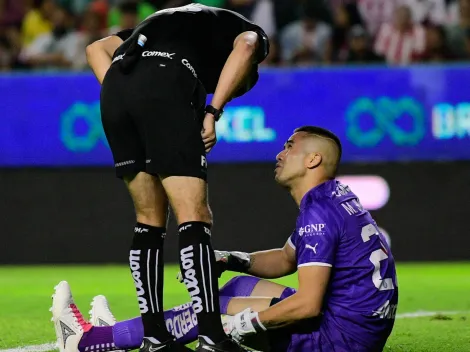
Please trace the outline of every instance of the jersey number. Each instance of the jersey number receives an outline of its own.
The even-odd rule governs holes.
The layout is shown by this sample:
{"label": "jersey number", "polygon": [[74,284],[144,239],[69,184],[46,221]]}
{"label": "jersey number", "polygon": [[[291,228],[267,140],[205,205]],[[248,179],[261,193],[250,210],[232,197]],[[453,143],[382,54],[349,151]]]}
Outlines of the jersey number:
{"label": "jersey number", "polygon": [[[381,291],[390,290],[394,289],[393,281],[392,278],[381,278],[380,262],[388,258],[388,256],[383,249],[377,249],[371,253],[369,259],[374,266],[374,271],[372,275],[372,280],[376,288]],[[362,228],[361,235],[363,242],[368,242],[373,235],[378,235],[379,233],[376,227],[372,224],[368,224]],[[381,241],[382,246],[385,247]]]}

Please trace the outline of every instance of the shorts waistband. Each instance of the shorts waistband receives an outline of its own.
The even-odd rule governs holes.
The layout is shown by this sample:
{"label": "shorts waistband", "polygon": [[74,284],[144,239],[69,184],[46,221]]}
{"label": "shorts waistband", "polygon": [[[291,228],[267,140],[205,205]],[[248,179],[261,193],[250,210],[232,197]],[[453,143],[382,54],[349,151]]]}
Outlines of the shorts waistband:
{"label": "shorts waistband", "polygon": [[[196,78],[199,78],[196,70],[192,64],[190,60],[179,54],[175,52],[168,51],[148,50],[144,50],[140,56],[139,60],[162,59],[162,65],[165,60],[169,63],[178,63],[182,65]],[[122,54],[113,59],[112,63],[118,62],[124,59],[126,54]]]}

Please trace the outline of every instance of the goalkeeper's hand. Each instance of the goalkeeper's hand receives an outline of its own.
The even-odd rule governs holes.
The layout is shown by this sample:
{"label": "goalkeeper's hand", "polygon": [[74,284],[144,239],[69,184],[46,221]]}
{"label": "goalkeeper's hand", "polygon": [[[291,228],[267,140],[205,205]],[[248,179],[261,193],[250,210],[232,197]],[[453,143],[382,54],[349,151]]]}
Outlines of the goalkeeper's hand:
{"label": "goalkeeper's hand", "polygon": [[242,343],[247,336],[258,333],[259,332],[266,331],[266,329],[259,319],[258,313],[251,310],[251,308],[248,308],[243,311],[239,313],[234,316],[223,315],[222,320],[224,332],[240,343]]}
{"label": "goalkeeper's hand", "polygon": [[[219,251],[215,250],[214,252],[216,260],[215,270],[218,277],[220,278],[223,272],[227,271],[231,271],[243,273],[247,273],[250,267],[251,263],[250,255],[248,253],[240,252]],[[178,281],[182,283],[184,279],[180,271],[177,275]]]}

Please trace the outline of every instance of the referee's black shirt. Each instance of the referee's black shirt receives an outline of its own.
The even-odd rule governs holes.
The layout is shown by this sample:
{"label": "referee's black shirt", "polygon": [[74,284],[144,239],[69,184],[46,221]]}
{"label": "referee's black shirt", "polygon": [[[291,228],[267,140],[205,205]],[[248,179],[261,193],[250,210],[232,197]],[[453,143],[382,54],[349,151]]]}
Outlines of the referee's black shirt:
{"label": "referee's black shirt", "polygon": [[115,34],[125,41],[114,53],[113,59],[125,53],[131,42],[137,40],[139,33],[144,35],[148,38],[143,50],[157,50],[161,52],[176,53],[169,59],[180,60],[185,59],[194,69],[208,94],[214,93],[219,77],[227,59],[233,49],[233,42],[240,33],[247,31],[253,31],[259,34],[259,45],[251,75],[251,85],[238,92],[237,96],[244,94],[254,86],[258,78],[258,64],[265,59],[269,51],[269,43],[267,35],[261,28],[242,16],[232,11],[198,4],[191,4],[186,6],[159,11],[150,16],[133,29],[124,30]]}

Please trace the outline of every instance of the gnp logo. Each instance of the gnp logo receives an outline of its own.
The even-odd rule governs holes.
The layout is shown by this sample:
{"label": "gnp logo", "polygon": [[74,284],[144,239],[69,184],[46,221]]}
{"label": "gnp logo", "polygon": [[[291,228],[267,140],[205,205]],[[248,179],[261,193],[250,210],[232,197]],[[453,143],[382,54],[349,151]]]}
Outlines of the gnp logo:
{"label": "gnp logo", "polygon": [[[354,101],[348,108],[345,113],[346,123],[346,133],[350,142],[359,147],[375,147],[384,139],[388,136],[396,146],[413,146],[418,144],[423,138],[425,134],[425,115],[423,106],[413,98],[405,97],[396,100],[386,97],[382,97],[375,100],[366,97],[362,97]],[[369,125],[367,128],[363,125]]]}
{"label": "gnp logo", "polygon": [[323,231],[326,226],[326,224],[322,223],[318,224],[310,224],[303,227],[300,227],[298,231],[299,232],[299,236],[303,236],[305,234],[319,235],[318,236],[324,235],[324,231]]}

